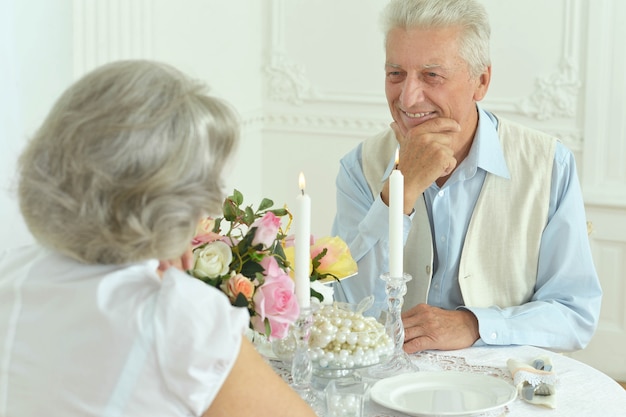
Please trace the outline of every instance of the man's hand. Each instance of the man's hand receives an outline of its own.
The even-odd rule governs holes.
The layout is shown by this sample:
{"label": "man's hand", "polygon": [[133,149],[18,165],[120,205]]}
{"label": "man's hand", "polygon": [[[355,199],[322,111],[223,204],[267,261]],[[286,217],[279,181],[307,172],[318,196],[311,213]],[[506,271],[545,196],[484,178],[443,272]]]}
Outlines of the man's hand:
{"label": "man's hand", "polygon": [[468,310],[446,310],[424,304],[420,304],[402,314],[405,336],[403,349],[408,353],[412,353],[429,349],[450,350],[465,348],[471,346],[479,337],[477,318]]}
{"label": "man's hand", "polygon": [[160,260],[159,265],[157,270],[160,276],[164,272],[171,267],[174,267],[184,271],[191,269],[193,266],[193,252],[190,246],[181,256],[180,258],[171,260]]}
{"label": "man's hand", "polygon": [[[404,177],[405,214],[411,212],[414,204],[419,195],[437,179],[448,176],[456,168],[457,161],[454,156],[453,141],[453,134],[460,131],[460,125],[452,119],[437,117],[412,128],[405,136],[396,122],[390,123],[400,147],[399,154],[399,167]],[[382,193],[383,202],[388,203],[388,186],[386,183]]]}

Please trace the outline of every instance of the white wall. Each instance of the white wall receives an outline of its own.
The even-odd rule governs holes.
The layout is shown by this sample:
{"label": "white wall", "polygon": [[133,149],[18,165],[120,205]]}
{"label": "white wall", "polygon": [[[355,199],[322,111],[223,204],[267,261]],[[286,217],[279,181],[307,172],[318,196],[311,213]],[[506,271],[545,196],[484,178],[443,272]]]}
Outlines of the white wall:
{"label": "white wall", "polygon": [[[167,61],[211,84],[215,92],[231,101],[241,112],[243,123],[243,143],[231,177],[232,186],[242,190],[250,204],[268,196],[278,205],[294,206],[299,171],[304,171],[313,206],[312,232],[317,235],[329,234],[335,208],[334,181],[340,157],[366,137],[387,126],[390,120],[384,97],[382,36],[378,29],[378,13],[388,0],[54,0],[1,0],[0,5],[1,64],[0,129],[3,150],[0,154],[0,249],[30,240],[18,215],[14,197],[5,191],[13,174],[17,154],[58,94],[73,80],[98,64],[121,58],[151,58]],[[589,218],[596,228],[591,237],[594,255],[605,293],[600,329],[589,348],[575,356],[618,378],[626,379],[626,311],[624,307],[626,266],[626,141],[624,98],[626,90],[626,34],[622,22],[626,20],[626,1],[614,0],[586,0],[482,0],[492,19],[493,80],[484,105],[497,113],[559,136],[576,155]]]}
{"label": "white wall", "polygon": [[[20,217],[13,190],[16,160],[27,138],[32,135],[42,117],[72,78],[72,0],[59,0],[53,3],[47,0],[11,1],[3,0],[0,4],[0,103],[0,141],[2,149],[0,153],[0,249],[32,241]],[[55,28],[49,32],[41,29],[46,27]]]}

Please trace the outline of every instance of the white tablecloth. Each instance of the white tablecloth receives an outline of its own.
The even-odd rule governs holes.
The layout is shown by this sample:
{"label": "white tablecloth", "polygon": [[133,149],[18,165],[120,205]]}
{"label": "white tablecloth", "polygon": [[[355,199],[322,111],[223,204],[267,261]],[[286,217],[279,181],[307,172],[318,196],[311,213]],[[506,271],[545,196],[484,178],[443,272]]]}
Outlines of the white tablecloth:
{"label": "white tablecloth", "polygon": [[[552,417],[615,417],[626,416],[626,391],[610,377],[587,365],[564,355],[529,346],[513,346],[511,347],[475,347],[453,351],[428,351],[411,356],[421,371],[442,371],[449,370],[488,374],[498,377],[512,384],[512,379],[506,363],[511,358],[530,363],[539,356],[546,355],[550,357],[557,375],[556,392],[556,410],[530,404],[518,398],[506,408],[488,416],[525,417],[541,416]],[[367,399],[364,417],[403,417],[406,415],[385,408]],[[280,365],[274,363],[275,368],[281,374]],[[282,368],[283,377],[289,377]]]}

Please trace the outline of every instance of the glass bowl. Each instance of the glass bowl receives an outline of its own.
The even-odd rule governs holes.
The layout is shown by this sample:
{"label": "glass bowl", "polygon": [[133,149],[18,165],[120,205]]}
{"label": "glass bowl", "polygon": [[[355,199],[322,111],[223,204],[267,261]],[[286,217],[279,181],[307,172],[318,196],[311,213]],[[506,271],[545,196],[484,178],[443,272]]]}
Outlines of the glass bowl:
{"label": "glass bowl", "polygon": [[319,310],[314,313],[312,326],[309,341],[310,354],[314,373],[319,376],[332,377],[346,375],[357,369],[364,368],[380,364],[392,355],[394,350],[393,341],[387,332],[387,327],[389,316],[387,311],[376,305],[368,308],[364,311],[359,311],[364,305],[336,302],[331,305],[322,305]]}

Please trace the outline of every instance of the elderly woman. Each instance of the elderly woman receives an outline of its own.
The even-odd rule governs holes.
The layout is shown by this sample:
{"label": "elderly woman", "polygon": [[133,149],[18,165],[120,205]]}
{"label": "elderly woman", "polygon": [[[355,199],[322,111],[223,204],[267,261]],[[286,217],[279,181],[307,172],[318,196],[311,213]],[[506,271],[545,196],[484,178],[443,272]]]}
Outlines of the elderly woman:
{"label": "elderly woman", "polygon": [[18,192],[21,211],[38,244],[2,253],[0,262],[0,416],[64,415],[68,416],[314,416],[312,411],[265,363],[242,334],[249,320],[246,310],[232,307],[221,292],[158,260],[180,259],[187,249],[201,216],[218,212],[223,199],[221,172],[230,159],[238,137],[236,116],[226,103],[203,93],[203,87],[167,65],[146,61],[122,61],[100,67],[71,86],[60,98],[20,158]]}

